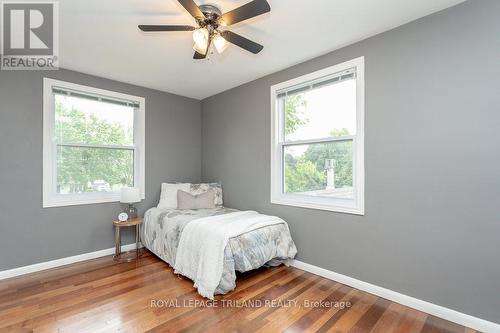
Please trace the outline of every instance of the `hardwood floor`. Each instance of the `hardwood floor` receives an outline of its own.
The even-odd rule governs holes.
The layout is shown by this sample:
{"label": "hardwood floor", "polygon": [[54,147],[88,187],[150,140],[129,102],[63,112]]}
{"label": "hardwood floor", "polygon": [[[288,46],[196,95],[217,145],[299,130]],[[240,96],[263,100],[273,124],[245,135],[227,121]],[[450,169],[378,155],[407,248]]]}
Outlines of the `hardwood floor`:
{"label": "hardwood floor", "polygon": [[[0,332],[175,332],[407,332],[456,332],[471,333],[475,331],[309,273],[293,268],[282,267],[263,269],[243,275],[239,278],[236,290],[212,303],[200,297],[193,288],[190,280],[177,277],[169,266],[152,255],[147,255],[137,263],[115,263],[110,256],[7,280],[0,281]],[[317,304],[310,304],[312,300],[323,301]]]}

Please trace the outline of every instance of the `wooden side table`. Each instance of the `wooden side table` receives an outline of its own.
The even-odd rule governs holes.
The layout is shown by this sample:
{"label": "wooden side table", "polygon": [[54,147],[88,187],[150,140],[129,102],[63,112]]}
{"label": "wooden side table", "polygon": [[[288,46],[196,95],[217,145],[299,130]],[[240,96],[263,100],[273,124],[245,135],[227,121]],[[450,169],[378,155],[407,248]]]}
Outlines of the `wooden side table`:
{"label": "wooden side table", "polygon": [[[113,258],[116,261],[125,262],[129,262],[140,258],[140,250],[139,246],[140,238],[140,227],[143,222],[143,218],[137,218],[133,219],[130,219],[124,222],[116,220],[112,222],[115,228],[115,254]],[[123,227],[129,227],[134,225],[136,228],[136,253],[135,257],[123,258],[121,251],[121,236],[120,229]]]}

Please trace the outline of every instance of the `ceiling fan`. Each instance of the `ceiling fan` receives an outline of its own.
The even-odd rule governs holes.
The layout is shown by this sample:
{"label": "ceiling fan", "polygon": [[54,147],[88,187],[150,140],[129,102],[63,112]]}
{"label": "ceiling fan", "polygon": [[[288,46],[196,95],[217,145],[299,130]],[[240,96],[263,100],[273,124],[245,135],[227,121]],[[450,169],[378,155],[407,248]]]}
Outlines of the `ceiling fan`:
{"label": "ceiling fan", "polygon": [[244,5],[226,13],[222,14],[221,10],[216,6],[207,4],[198,6],[193,0],[178,0],[181,5],[194,17],[197,23],[197,27],[186,25],[138,25],[139,29],[145,32],[180,31],[193,31],[193,38],[195,43],[193,49],[195,50],[194,59],[205,59],[212,43],[220,54],[228,47],[227,41],[255,54],[259,53],[264,47],[240,35],[227,30],[220,30],[219,28],[231,25],[265,13],[271,10],[270,6],[266,0],[254,0]]}

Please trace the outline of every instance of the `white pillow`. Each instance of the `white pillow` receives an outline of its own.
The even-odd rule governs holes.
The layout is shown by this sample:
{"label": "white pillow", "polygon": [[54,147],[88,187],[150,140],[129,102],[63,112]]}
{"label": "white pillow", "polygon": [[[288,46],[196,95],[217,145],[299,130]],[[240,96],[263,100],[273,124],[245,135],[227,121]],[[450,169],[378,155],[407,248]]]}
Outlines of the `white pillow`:
{"label": "white pillow", "polygon": [[190,192],[191,184],[189,183],[178,183],[174,184],[168,183],[162,183],[161,187],[161,191],[160,200],[157,208],[164,209],[177,209],[178,204],[177,203],[177,193],[179,189],[186,192]]}

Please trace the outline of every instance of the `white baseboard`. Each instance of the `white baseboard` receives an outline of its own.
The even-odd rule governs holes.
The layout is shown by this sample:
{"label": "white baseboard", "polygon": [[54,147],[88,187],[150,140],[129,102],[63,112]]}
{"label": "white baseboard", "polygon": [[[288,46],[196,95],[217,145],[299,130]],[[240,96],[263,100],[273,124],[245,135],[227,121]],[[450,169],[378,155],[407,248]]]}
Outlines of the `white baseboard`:
{"label": "white baseboard", "polygon": [[482,332],[495,333],[500,332],[500,324],[499,324],[475,317],[412,297],[350,277],[309,264],[294,259],[292,266],[305,271],[333,280],[352,287],[392,301],[447,320]]}
{"label": "white baseboard", "polygon": [[[111,255],[115,253],[115,247],[97,251],[64,258],[54,260],[31,265],[25,266],[3,271],[0,271],[0,280],[40,271],[58,267],[74,263],[92,259],[101,257]],[[133,244],[123,245],[121,248],[122,252],[130,251],[136,248],[136,244],[134,242]]]}

